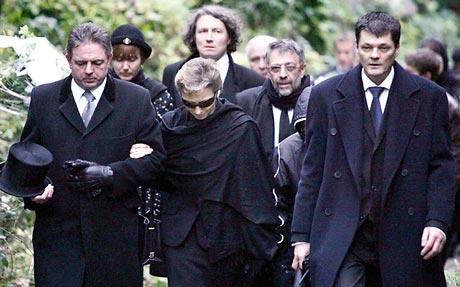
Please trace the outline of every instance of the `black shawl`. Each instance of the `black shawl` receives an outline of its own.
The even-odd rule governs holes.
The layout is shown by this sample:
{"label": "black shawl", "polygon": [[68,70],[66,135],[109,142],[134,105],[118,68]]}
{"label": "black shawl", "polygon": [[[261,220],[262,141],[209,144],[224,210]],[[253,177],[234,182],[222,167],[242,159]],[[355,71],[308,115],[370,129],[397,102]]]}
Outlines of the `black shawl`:
{"label": "black shawl", "polygon": [[197,231],[205,234],[206,242],[201,242],[212,256],[212,260],[217,261],[232,254],[243,252],[259,259],[270,259],[274,254],[279,237],[274,230],[279,223],[275,208],[275,200],[272,191],[271,173],[269,164],[265,156],[256,123],[237,106],[221,98],[217,103],[215,112],[203,120],[196,120],[182,107],[164,116],[161,128],[167,156],[163,181],[163,191],[186,194],[187,204],[200,207],[200,215],[197,225]]}

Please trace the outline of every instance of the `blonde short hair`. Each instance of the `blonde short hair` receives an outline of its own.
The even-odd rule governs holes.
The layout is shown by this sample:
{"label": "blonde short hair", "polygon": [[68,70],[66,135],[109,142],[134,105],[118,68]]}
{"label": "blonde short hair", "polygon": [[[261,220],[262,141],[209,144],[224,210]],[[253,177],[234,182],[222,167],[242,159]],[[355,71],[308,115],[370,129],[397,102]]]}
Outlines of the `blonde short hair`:
{"label": "blonde short hair", "polygon": [[210,59],[198,58],[194,58],[185,63],[176,75],[175,80],[175,85],[180,94],[187,93],[193,93],[201,90],[207,88],[211,88],[214,93],[220,90],[222,86],[222,81],[216,64],[214,60]]}

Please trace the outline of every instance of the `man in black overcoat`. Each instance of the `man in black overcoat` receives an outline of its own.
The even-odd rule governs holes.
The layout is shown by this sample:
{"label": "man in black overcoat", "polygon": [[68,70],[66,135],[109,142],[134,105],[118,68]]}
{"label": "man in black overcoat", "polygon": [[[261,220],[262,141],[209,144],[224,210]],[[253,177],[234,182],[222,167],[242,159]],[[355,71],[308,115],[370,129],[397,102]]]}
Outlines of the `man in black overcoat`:
{"label": "man in black overcoat", "polygon": [[[134,84],[115,79],[107,75],[112,55],[112,48],[108,34],[104,29],[92,23],[84,23],[74,28],[69,37],[66,54],[71,70],[71,75],[63,80],[36,87],[32,91],[28,117],[22,135],[22,140],[40,144],[49,149],[55,158],[47,174],[54,184],[46,188],[43,194],[25,201],[26,208],[35,210],[36,218],[33,237],[35,278],[35,287],[127,286],[142,286],[142,268],[140,263],[138,247],[138,228],[137,207],[140,203],[136,190],[137,185],[151,183],[160,169],[164,154],[159,126],[155,119],[155,113],[147,90]],[[141,159],[130,159],[129,152],[131,145],[139,141],[148,142],[156,151]]]}
{"label": "man in black overcoat", "polygon": [[167,66],[164,71],[162,80],[179,105],[181,101],[180,96],[175,86],[174,80],[177,73],[182,66],[189,60],[197,57],[208,58],[215,60],[219,70],[223,84],[222,92],[220,93],[220,97],[224,98],[235,104],[235,94],[249,88],[258,86],[263,83],[264,78],[252,70],[234,63],[231,53],[236,51],[241,31],[241,21],[235,11],[228,8],[216,5],[205,5],[190,15],[183,40],[192,54],[185,59]]}
{"label": "man in black overcoat", "polygon": [[283,139],[296,132],[293,122],[293,116],[294,110],[297,100],[307,87],[311,85],[310,78],[305,72],[306,63],[303,49],[294,41],[286,39],[282,39],[273,42],[269,44],[265,58],[268,68],[268,77],[262,85],[257,87],[246,90],[236,95],[236,103],[243,108],[243,110],[255,119],[260,129],[265,152],[270,159],[274,149]]}
{"label": "man in black overcoat", "polygon": [[310,250],[311,284],[317,287],[350,286],[446,286],[440,254],[444,245],[453,213],[455,185],[454,176],[455,164],[450,148],[446,91],[428,80],[408,73],[395,60],[399,50],[400,28],[399,21],[387,14],[380,12],[371,12],[359,18],[356,25],[357,53],[361,64],[345,74],[334,77],[313,87],[307,113],[310,117],[307,122],[306,135],[307,152],[303,163],[298,191],[295,202],[291,241],[295,244],[293,268],[297,270]]}

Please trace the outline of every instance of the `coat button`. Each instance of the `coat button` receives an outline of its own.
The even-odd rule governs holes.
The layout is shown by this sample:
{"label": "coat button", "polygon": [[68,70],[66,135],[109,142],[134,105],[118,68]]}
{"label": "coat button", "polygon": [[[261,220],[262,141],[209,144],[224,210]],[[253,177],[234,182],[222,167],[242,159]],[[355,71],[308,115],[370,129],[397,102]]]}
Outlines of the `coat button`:
{"label": "coat button", "polygon": [[411,216],[415,214],[415,212],[414,208],[410,207],[409,207],[407,211],[407,213]]}
{"label": "coat button", "polygon": [[420,136],[421,135],[421,131],[417,129],[414,129],[413,131],[413,135],[416,136]]}
{"label": "coat button", "polygon": [[333,136],[335,136],[337,133],[337,129],[335,128],[331,128],[330,130],[330,134]]}
{"label": "coat button", "polygon": [[409,172],[407,169],[402,169],[401,174],[403,177],[407,176]]}
{"label": "coat button", "polygon": [[371,189],[373,192],[377,192],[378,190],[376,186],[372,185],[371,188]]}
{"label": "coat button", "polygon": [[324,213],[326,216],[330,216],[332,213],[331,208],[325,208],[324,211]]}
{"label": "coat button", "polygon": [[341,172],[339,171],[335,171],[334,173],[334,177],[338,179],[341,178]]}

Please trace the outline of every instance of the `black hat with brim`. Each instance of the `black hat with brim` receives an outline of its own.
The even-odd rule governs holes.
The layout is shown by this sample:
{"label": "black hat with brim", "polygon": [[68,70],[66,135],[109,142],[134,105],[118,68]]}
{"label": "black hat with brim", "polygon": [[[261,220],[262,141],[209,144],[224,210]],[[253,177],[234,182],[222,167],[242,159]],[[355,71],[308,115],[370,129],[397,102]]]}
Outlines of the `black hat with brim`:
{"label": "black hat with brim", "polygon": [[19,197],[33,197],[42,193],[48,184],[52,184],[52,181],[46,175],[53,160],[53,156],[47,149],[40,145],[33,143],[19,142],[11,146],[9,152],[8,157],[6,162],[0,163],[0,190],[8,194]]}
{"label": "black hat with brim", "polygon": [[139,47],[145,59],[149,58],[153,49],[145,42],[143,33],[139,29],[133,25],[129,24],[125,24],[116,28],[113,32],[111,38],[111,43],[113,46],[118,44],[133,45]]}

